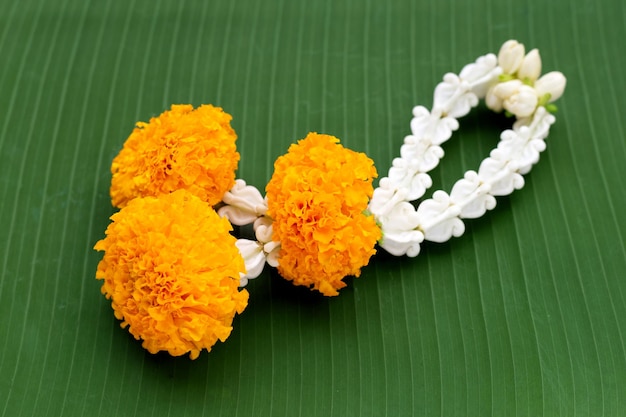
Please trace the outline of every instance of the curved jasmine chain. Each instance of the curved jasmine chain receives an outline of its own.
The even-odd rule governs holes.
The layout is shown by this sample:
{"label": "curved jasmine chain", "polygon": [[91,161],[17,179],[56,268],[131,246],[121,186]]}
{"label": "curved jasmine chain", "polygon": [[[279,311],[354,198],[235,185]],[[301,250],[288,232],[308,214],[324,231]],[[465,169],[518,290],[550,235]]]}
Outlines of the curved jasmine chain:
{"label": "curved jasmine chain", "polygon": [[527,173],[533,164],[538,162],[540,152],[546,148],[544,140],[548,134],[549,127],[556,119],[542,107],[537,110],[530,126],[520,124],[502,133],[500,144],[481,164],[478,172],[470,170],[465,173],[464,178],[455,183],[449,195],[440,190],[433,193],[433,198],[423,201],[417,209],[418,227],[423,232],[425,240],[440,242],[462,235],[465,229],[462,218],[478,218],[496,206],[495,196],[503,196],[523,187],[524,181],[522,174]]}
{"label": "curved jasmine chain", "polygon": [[411,202],[423,196],[426,190],[432,186],[432,179],[427,173],[437,166],[444,153],[440,145],[449,139],[459,125],[456,118],[466,115],[486,93],[488,86],[494,82],[501,73],[495,55],[489,54],[477,59],[475,63],[465,66],[459,75],[448,73],[443,77],[443,81],[435,87],[433,110],[429,112],[424,106],[418,106],[413,109],[413,118],[411,122],[412,135],[406,136],[400,151],[401,156],[393,160],[388,176],[381,179],[370,202],[369,209],[381,226],[383,233],[382,248],[395,255],[418,256],[421,241],[425,238],[423,231],[418,228],[420,221]]}
{"label": "curved jasmine chain", "polygon": [[[541,69],[541,61],[537,49],[525,54],[523,45],[511,39],[503,45],[497,58],[492,54],[485,55],[463,68],[459,75],[447,74],[435,89],[432,112],[421,106],[414,107],[411,125],[412,134],[406,137],[400,151],[401,156],[393,161],[387,177],[381,179],[370,202],[369,210],[376,218],[383,232],[382,247],[393,255],[418,256],[423,240],[442,242],[463,235],[465,228],[462,218],[477,218],[496,206],[495,196],[506,195],[524,186],[523,177],[539,159],[539,153],[545,149],[545,139],[555,118],[546,110],[551,108],[550,103],[562,96],[566,81],[561,72],[551,72],[538,79]],[[467,114],[482,98],[486,98],[487,106],[497,112],[504,110],[518,118],[511,129],[502,133],[500,143],[481,164],[478,172],[469,171],[454,186],[450,194],[440,190],[433,193],[433,197],[422,202],[416,210],[411,202],[419,199],[433,183],[427,172],[437,166],[444,153],[440,145],[451,137],[452,132],[460,127],[456,119]]]}

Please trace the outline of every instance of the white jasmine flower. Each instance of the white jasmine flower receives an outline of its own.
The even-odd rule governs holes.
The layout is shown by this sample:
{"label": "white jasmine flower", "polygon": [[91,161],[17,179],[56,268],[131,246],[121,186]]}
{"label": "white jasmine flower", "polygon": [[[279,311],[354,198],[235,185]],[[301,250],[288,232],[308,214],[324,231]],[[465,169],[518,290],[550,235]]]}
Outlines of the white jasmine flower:
{"label": "white jasmine flower", "polygon": [[245,239],[237,239],[236,245],[245,262],[246,274],[240,273],[240,287],[243,287],[247,285],[249,279],[257,278],[263,270],[266,260],[266,255],[263,250],[263,245],[256,241]]}
{"label": "white jasmine flower", "polygon": [[516,92],[503,101],[503,108],[519,118],[527,117],[532,115],[536,108],[538,103],[538,98],[534,88],[523,84]]}
{"label": "white jasmine flower", "polygon": [[267,210],[267,202],[258,190],[253,186],[247,185],[245,180],[237,179],[232,189],[224,194],[223,201],[226,205],[217,210],[219,215],[227,218],[232,223],[236,225],[245,225],[253,222],[259,217],[264,215]]}
{"label": "white jasmine flower", "polygon": [[524,82],[533,84],[538,79],[541,72],[541,67],[542,67],[540,55],[538,49],[533,49],[525,56],[519,68],[517,73],[517,77]]}
{"label": "white jasmine flower", "polygon": [[412,134],[416,139],[425,138],[429,140],[432,144],[439,145],[446,141],[452,136],[452,132],[458,129],[459,123],[455,118],[447,116],[442,117],[441,114],[434,114],[429,111],[423,106],[416,106],[413,110],[413,118],[410,123]]}
{"label": "white jasmine flower", "polygon": [[[527,117],[532,115],[538,104],[538,98],[534,88],[524,84],[522,81],[516,79],[510,81],[504,82],[496,85],[491,92],[491,100],[499,99],[498,105],[501,104],[502,108],[519,118]],[[489,106],[494,110],[496,109]]]}
{"label": "white jasmine flower", "polygon": [[495,84],[489,88],[485,97],[485,102],[487,107],[492,110],[498,113],[503,111],[503,100],[499,96],[494,93],[495,88],[501,84]]}
{"label": "white jasmine flower", "polygon": [[421,231],[415,230],[411,230],[407,231],[391,231],[386,233],[381,243],[381,247],[394,256],[399,256],[406,255],[410,257],[416,257],[420,252],[420,244],[424,239],[424,235]]}
{"label": "white jasmine flower", "polygon": [[247,285],[249,279],[253,279],[259,276],[262,272],[266,262],[271,266],[278,267],[278,253],[280,249],[280,243],[272,240],[273,231],[272,220],[265,216],[256,219],[253,226],[255,231],[255,236],[256,240],[240,239],[236,240],[236,245],[240,252],[244,260],[246,270],[246,274],[240,273],[240,287]]}
{"label": "white jasmine flower", "polygon": [[479,57],[475,62],[467,65],[463,68],[459,75],[460,79],[470,84],[472,92],[480,99],[484,98],[488,88],[498,77],[502,73],[502,69],[497,66],[497,57],[493,54],[487,54],[487,55]]}
{"label": "white jasmine flower", "polygon": [[548,101],[549,103],[553,102],[562,96],[566,85],[566,78],[561,72],[557,71],[553,71],[543,75],[535,84],[535,88],[536,92],[539,97],[543,97],[547,94],[551,95]]}
{"label": "white jasmine flower", "polygon": [[448,73],[443,76],[443,81],[436,86],[433,99],[433,115],[444,114],[450,117],[455,118],[461,117],[467,114],[472,108],[478,104],[478,97],[472,92],[470,83],[461,79],[456,74]]}
{"label": "white jasmine flower", "polygon": [[516,93],[523,84],[520,80],[515,79],[508,81],[496,84],[490,88],[486,96],[486,103],[487,107],[494,111],[499,112],[504,111],[504,101]]}
{"label": "white jasmine flower", "polygon": [[522,81],[517,79],[506,81],[507,82],[502,82],[494,86],[493,93],[495,95],[502,100],[504,100],[514,94],[524,85]]}
{"label": "white jasmine flower", "polygon": [[521,65],[525,55],[525,50],[524,46],[515,40],[509,40],[502,45],[498,55],[498,63],[505,74],[513,74],[517,72]]}

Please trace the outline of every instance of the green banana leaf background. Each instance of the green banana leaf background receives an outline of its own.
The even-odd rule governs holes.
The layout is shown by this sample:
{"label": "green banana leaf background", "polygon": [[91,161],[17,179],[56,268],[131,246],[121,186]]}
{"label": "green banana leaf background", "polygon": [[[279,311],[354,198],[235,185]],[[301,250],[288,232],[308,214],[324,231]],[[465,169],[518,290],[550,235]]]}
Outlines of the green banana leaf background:
{"label": "green banana leaf background", "polygon": [[[0,416],[419,416],[570,417],[626,416],[626,191],[625,78],[626,3],[615,0],[496,1],[250,0],[173,1],[161,0],[0,0],[0,275]],[[176,103],[215,104],[232,114],[241,160],[237,176],[263,190],[272,173],[274,160],[310,131],[336,135],[346,147],[369,154],[383,177],[408,133],[413,105],[432,105],[432,91],[443,76],[498,48],[509,38],[541,51],[544,71],[560,70],[569,80],[540,163],[525,177],[526,187],[504,198],[481,219],[466,221],[466,234],[445,244],[426,243],[417,258],[396,258],[380,250],[358,279],[350,278],[338,297],[326,298],[286,282],[270,268],[248,285],[250,305],[235,321],[231,337],[196,359],[148,353],[116,320],[94,274],[101,255],[91,248],[103,235],[113,211],[109,198],[110,164],[137,121],[147,121]],[[448,190],[467,169],[476,169],[511,121],[481,106],[460,121],[462,127],[444,147],[447,156],[433,173],[434,188]]]}

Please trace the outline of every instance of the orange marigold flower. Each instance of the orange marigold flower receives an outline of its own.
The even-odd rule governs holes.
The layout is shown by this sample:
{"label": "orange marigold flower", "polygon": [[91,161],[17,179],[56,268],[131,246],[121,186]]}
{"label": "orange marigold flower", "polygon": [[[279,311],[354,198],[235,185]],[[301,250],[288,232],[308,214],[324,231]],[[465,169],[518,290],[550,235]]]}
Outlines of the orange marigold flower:
{"label": "orange marigold flower", "polygon": [[163,112],[160,116],[151,119],[149,123],[138,122],[119,153],[114,159],[111,166],[112,178],[110,193],[113,206],[121,208],[135,197],[156,196],[172,192],[179,189],[186,189],[211,205],[219,203],[224,195],[234,184],[239,158],[235,143],[237,137],[235,131],[230,127],[231,116],[218,107],[204,105],[194,110],[192,105],[172,105],[171,110]]}
{"label": "orange marigold flower", "polygon": [[371,256],[375,253],[374,246],[381,237],[381,232],[373,217],[366,212],[369,200],[373,193],[372,181],[377,174],[372,160],[364,154],[344,148],[336,137],[309,132],[306,138],[290,146],[288,153],[278,158],[274,165],[274,173],[266,189],[268,201],[268,214],[273,220],[273,238],[281,243],[278,271],[281,275],[295,284],[307,286],[329,296],[338,295],[338,290],[346,286],[342,279],[347,275],[359,276],[361,267],[367,265]]}
{"label": "orange marigold flower", "polygon": [[137,340],[142,339],[144,348],[151,352],[166,351],[175,356],[189,353],[192,360],[197,358],[202,349],[209,350],[219,340],[224,341],[231,333],[234,315],[243,311],[248,303],[248,291],[238,291],[240,272],[245,272],[244,262],[235,244],[235,238],[229,234],[232,225],[201,200],[184,189],[158,197],[135,198],[111,218],[112,222],[106,230],[106,237],[95,245],[95,249],[105,253],[97,268],[96,278],[104,281],[100,291],[111,300],[115,315]]}

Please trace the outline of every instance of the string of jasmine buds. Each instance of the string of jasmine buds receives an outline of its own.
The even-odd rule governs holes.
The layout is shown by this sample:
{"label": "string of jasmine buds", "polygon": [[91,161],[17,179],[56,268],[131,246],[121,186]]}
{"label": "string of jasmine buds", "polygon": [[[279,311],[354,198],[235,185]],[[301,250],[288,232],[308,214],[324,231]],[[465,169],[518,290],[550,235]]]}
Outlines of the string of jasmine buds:
{"label": "string of jasmine buds", "polygon": [[[540,152],[546,149],[545,140],[555,119],[552,113],[557,109],[552,103],[564,93],[566,80],[562,73],[555,71],[541,76],[541,59],[536,48],[526,54],[524,46],[515,40],[509,40],[503,44],[497,56],[490,53],[465,66],[459,74],[447,73],[434,90],[433,105],[430,111],[424,106],[415,106],[410,126],[411,134],[406,136],[400,150],[400,157],[394,159],[386,177],[381,179],[369,203],[368,210],[374,217],[382,232],[381,247],[393,255],[414,257],[418,255],[423,241],[444,242],[465,232],[464,219],[478,218],[496,206],[496,196],[505,196],[524,186],[523,176],[538,162]],[[511,128],[502,132],[498,145],[480,165],[477,171],[470,170],[454,184],[450,193],[440,190],[434,192],[432,197],[414,205],[432,185],[432,179],[428,173],[436,167],[444,155],[441,145],[448,140],[459,127],[458,119],[468,114],[484,98],[487,107],[496,112],[505,112],[516,119]],[[266,262],[272,266],[278,266],[280,243],[272,240],[272,221],[267,215],[267,201],[256,188],[248,185],[242,180],[237,180],[235,185],[224,197],[224,206],[217,212],[236,225],[253,224],[256,240],[240,239],[236,243],[244,258],[247,272],[241,276],[241,285],[260,275]]]}
{"label": "string of jasmine buds", "polygon": [[[394,160],[387,177],[381,179],[370,202],[369,209],[381,227],[383,236],[380,246],[394,255],[418,256],[422,241],[444,242],[465,232],[463,218],[477,218],[496,206],[495,196],[505,196],[524,186],[523,177],[539,159],[539,153],[545,149],[545,139],[556,118],[548,112],[556,109],[551,103],[562,95],[567,81],[561,72],[551,72],[538,79],[541,69],[541,60],[536,49],[526,54],[523,45],[513,40],[504,43],[498,55],[488,54],[465,66],[459,75],[448,73],[435,89],[432,112],[421,106],[414,107],[410,135],[405,138],[400,157]],[[432,198],[424,200],[416,208],[411,202],[418,200],[433,183],[428,173],[437,166],[444,153],[440,145],[449,139],[459,125],[457,119],[465,115],[485,97],[487,106],[497,112],[505,111],[516,118],[513,128],[502,132],[499,144],[480,165],[478,172],[470,170],[453,187],[450,194],[440,190],[434,192]]]}

